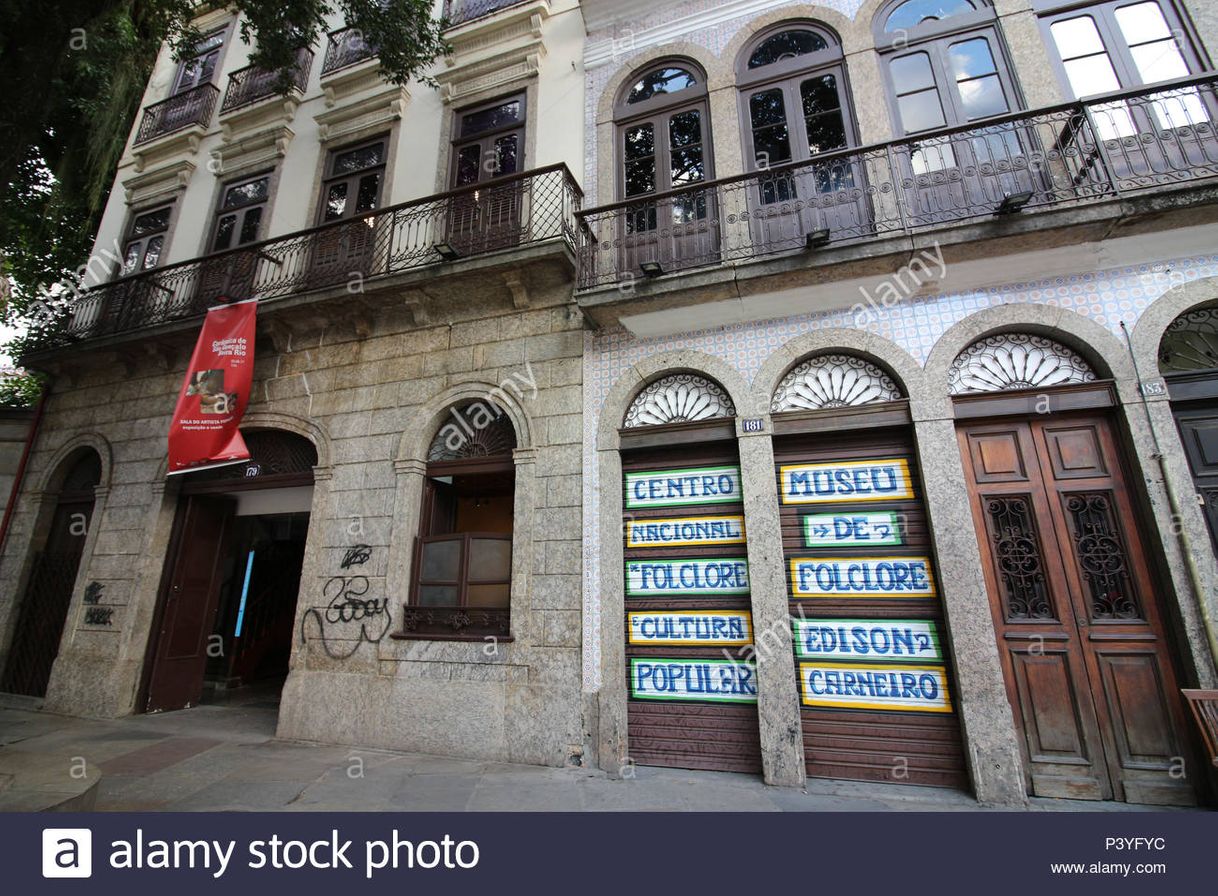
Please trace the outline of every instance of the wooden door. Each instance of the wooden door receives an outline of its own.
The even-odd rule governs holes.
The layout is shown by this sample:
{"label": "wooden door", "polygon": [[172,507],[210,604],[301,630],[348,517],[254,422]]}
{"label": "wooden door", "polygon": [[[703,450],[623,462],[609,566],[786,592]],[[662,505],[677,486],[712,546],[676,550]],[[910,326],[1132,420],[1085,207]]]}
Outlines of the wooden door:
{"label": "wooden door", "polygon": [[1208,402],[1200,406],[1174,408],[1175,416],[1195,484],[1197,497],[1206,518],[1214,545],[1218,550],[1218,404]]}
{"label": "wooden door", "polygon": [[221,567],[232,517],[232,504],[224,498],[190,496],[183,499],[167,576],[163,585],[162,604],[144,711],[151,712],[181,709],[198,703],[202,695],[209,637],[213,633],[221,582]]}
{"label": "wooden door", "polygon": [[1029,792],[1033,795],[1164,804],[1190,804],[1196,801],[1184,757],[1188,749],[1184,713],[1145,550],[1111,426],[1106,416],[1055,416],[1042,420],[1001,422],[961,427],[960,438],[1009,695],[1021,736]]}

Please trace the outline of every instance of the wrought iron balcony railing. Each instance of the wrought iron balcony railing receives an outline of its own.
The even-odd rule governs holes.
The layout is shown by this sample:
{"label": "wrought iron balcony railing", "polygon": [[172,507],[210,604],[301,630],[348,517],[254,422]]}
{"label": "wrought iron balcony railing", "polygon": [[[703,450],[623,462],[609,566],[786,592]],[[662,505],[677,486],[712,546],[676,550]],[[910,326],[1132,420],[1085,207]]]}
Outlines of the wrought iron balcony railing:
{"label": "wrought iron balcony railing", "polygon": [[580,212],[579,288],[590,289],[632,278],[747,260],[809,248],[855,243],[943,227],[1011,212],[1072,206],[1218,178],[1218,75],[1212,73],[1178,81],[1000,117],[881,144],[826,153],[805,162],[780,166]]}
{"label": "wrought iron balcony railing", "polygon": [[525,0],[445,0],[444,9],[444,17],[451,26],[456,26],[486,16],[503,9],[517,5]]}
{"label": "wrought iron balcony railing", "polygon": [[145,108],[133,145],[138,145],[193,125],[208,126],[220,91],[214,84],[203,84]]}
{"label": "wrought iron balcony railing", "polygon": [[560,164],[366,213],[368,214],[180,263],[156,268],[88,289],[73,303],[69,314],[37,335],[38,351],[83,339],[123,333],[198,316],[218,302],[234,299],[272,299],[343,286],[358,277],[366,284],[432,264],[555,240],[575,248],[575,216],[583,194],[566,166]]}
{"label": "wrought iron balcony railing", "polygon": [[328,37],[327,47],[321,72],[323,76],[377,55],[377,49],[365,40],[362,33],[356,28],[348,27],[331,32]]}
{"label": "wrought iron balcony railing", "polygon": [[[221,109],[221,113],[226,113],[280,93],[280,73],[261,69],[255,66],[248,66],[231,74]],[[303,94],[305,92],[314,57],[313,51],[303,47],[297,54],[296,62],[290,74],[290,90]]]}

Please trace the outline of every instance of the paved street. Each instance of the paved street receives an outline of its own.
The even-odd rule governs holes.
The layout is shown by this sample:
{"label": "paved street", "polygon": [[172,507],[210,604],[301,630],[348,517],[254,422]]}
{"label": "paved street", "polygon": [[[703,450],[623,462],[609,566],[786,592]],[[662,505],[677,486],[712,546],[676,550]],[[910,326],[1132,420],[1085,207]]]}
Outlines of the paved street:
{"label": "paved street", "polygon": [[[0,809],[14,811],[40,808],[30,800],[61,788],[66,793],[98,779],[94,808],[101,811],[884,811],[965,811],[979,808],[967,794],[928,788],[813,780],[804,791],[770,787],[749,775],[638,768],[630,780],[612,780],[599,770],[542,768],[275,740],[276,705],[270,701],[236,706],[205,706],[179,712],[109,721],[72,718],[0,706],[0,803]],[[1140,807],[1034,799],[1033,811],[1083,810],[1139,811]]]}

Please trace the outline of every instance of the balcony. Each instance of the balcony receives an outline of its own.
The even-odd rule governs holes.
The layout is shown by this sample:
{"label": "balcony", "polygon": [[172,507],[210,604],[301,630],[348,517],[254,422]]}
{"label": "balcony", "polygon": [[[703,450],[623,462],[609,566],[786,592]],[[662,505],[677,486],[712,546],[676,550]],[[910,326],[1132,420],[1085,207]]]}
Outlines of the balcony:
{"label": "balcony", "polygon": [[205,84],[177,94],[168,99],[145,108],[141,122],[133,144],[137,146],[195,125],[206,130],[210,122],[220,90],[213,84]]}
{"label": "balcony", "polygon": [[[647,276],[738,265],[776,256],[855,246],[863,256],[890,237],[907,237],[998,217],[1011,223],[1018,214],[1083,207],[1191,186],[1218,178],[1218,97],[1214,96],[1218,77],[1210,73],[1180,81],[989,119],[983,123],[819,155],[807,162],[791,164],[580,212],[579,290],[592,291]],[[994,233],[961,237],[976,240],[1009,232],[999,227]]]}
{"label": "balcony", "polygon": [[38,353],[83,340],[118,335],[196,317],[217,303],[233,299],[280,299],[330,291],[351,300],[346,288],[357,277],[369,294],[380,284],[390,287],[398,276],[449,261],[490,256],[554,241],[574,252],[576,217],[583,194],[565,165],[556,165],[378,210],[356,219],[341,221],[126,277],[87,290],[72,306],[68,315],[38,337]]}
{"label": "balcony", "polygon": [[377,55],[377,49],[366,42],[361,32],[355,28],[345,28],[331,32],[328,36],[327,48],[323,61],[321,73],[323,77]]}
{"label": "balcony", "polygon": [[517,5],[526,0],[445,0],[443,15],[450,27],[455,27],[474,20],[487,16],[504,9]]}
{"label": "balcony", "polygon": [[[283,95],[285,91],[281,87],[280,73],[261,69],[254,66],[248,66],[231,74],[221,109],[222,116],[272,96]],[[314,57],[312,51],[303,47],[297,54],[296,62],[290,73],[290,83],[286,85],[289,91],[301,94],[305,92]]]}

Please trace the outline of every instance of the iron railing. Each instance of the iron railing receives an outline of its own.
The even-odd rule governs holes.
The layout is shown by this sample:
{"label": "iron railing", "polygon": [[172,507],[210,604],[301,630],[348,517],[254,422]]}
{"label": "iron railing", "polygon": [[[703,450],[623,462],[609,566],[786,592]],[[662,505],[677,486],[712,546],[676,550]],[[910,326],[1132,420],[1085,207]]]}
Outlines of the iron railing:
{"label": "iron railing", "polygon": [[[248,66],[231,74],[220,113],[230,112],[271,96],[284,93],[281,87],[281,72],[261,69],[255,66]],[[288,90],[304,94],[315,56],[309,48],[298,50],[295,64],[288,76],[290,80]]]}
{"label": "iron railing", "polygon": [[377,55],[377,49],[366,41],[359,29],[348,27],[331,32],[328,36],[328,41],[321,72],[323,76]]}
{"label": "iron railing", "polygon": [[486,16],[503,9],[517,5],[525,0],[445,0],[443,16],[450,26],[456,26]]}
{"label": "iron railing", "polygon": [[208,127],[220,90],[210,82],[177,94],[168,99],[146,107],[133,145],[137,145],[193,125]]}
{"label": "iron railing", "polygon": [[37,336],[38,351],[82,339],[127,332],[197,316],[218,302],[234,299],[273,299],[344,285],[358,277],[365,283],[456,258],[475,256],[557,239],[574,249],[576,216],[583,194],[566,166],[559,164],[367,213],[360,216],[125,277],[87,290],[73,303],[69,314]]}
{"label": "iron railing", "polygon": [[831,244],[848,244],[947,226],[1009,212],[1075,205],[1218,178],[1218,76],[1212,73],[1179,81],[1001,117],[886,143],[822,154],[807,162],[779,166],[580,212],[579,289],[590,289],[637,277],[740,261]]}

